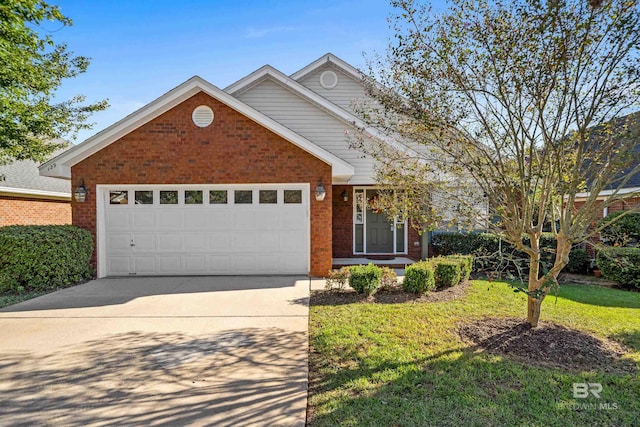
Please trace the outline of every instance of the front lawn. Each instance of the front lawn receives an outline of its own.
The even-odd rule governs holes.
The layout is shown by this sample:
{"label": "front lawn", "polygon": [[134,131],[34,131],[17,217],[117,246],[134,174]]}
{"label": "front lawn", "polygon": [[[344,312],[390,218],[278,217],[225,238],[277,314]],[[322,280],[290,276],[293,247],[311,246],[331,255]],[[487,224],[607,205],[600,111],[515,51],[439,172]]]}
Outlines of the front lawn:
{"label": "front lawn", "polygon": [[[545,366],[545,360],[535,360],[535,366],[523,359],[480,352],[459,336],[460,325],[486,317],[515,317],[523,319],[526,308],[524,295],[515,293],[503,282],[474,281],[467,294],[455,300],[440,302],[425,301],[393,303],[375,303],[357,302],[328,304],[329,298],[312,298],[310,328],[310,381],[308,422],[312,426],[358,425],[385,426],[501,426],[634,425],[640,410],[640,382],[637,375],[640,364],[640,294],[591,286],[567,285],[561,287],[559,297],[550,296],[543,304],[542,321],[552,322],[605,339],[609,338],[625,345],[623,360],[627,370],[600,368],[586,370],[573,367]],[[573,383],[601,383],[601,397],[573,398]]]}

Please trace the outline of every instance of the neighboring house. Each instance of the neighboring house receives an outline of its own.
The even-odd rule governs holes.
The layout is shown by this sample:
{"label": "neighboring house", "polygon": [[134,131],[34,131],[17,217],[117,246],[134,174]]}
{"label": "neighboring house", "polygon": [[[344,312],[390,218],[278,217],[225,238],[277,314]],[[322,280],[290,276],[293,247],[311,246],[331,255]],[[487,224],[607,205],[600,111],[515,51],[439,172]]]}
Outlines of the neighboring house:
{"label": "neighboring house", "polygon": [[[400,221],[391,222],[375,208],[376,193],[373,161],[349,146],[347,134],[364,125],[351,108],[353,102],[366,96],[359,71],[329,53],[289,77],[266,65],[223,90],[196,76],[137,111],[40,167],[41,175],[71,179],[73,189],[84,187],[87,191],[85,203],[72,202],[73,224],[93,231],[97,241],[96,262],[98,276],[185,274],[307,274],[324,277],[332,266],[332,258],[383,256],[421,257],[421,239],[410,225]],[[407,146],[388,141],[397,149],[411,151]],[[368,129],[374,137],[385,139],[373,129]]]}
{"label": "neighboring house", "polygon": [[39,174],[37,162],[24,160],[14,162],[7,165],[0,165],[0,227],[11,225],[30,225],[71,224],[71,199],[70,184],[69,180],[43,176]]}

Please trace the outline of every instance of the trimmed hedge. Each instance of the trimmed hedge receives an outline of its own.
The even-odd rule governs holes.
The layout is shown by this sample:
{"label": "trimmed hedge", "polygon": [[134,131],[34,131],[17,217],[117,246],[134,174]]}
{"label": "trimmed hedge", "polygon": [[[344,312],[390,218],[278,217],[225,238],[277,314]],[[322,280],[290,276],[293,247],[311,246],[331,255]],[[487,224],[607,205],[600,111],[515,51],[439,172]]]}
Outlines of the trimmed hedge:
{"label": "trimmed hedge", "polygon": [[357,265],[349,267],[350,275],[348,279],[349,285],[358,293],[363,293],[369,296],[374,294],[378,289],[380,285],[380,281],[382,274],[382,269],[370,263],[367,265]]}
{"label": "trimmed hedge", "polygon": [[589,266],[589,257],[585,249],[571,249],[569,256],[569,261],[565,269],[571,273],[578,274],[583,274],[587,273]]}
{"label": "trimmed hedge", "polygon": [[94,248],[94,242],[91,233],[86,230],[71,225],[51,225],[49,226],[9,226],[0,228],[0,293],[10,293],[34,291],[47,291],[73,285],[88,278],[92,277],[94,273],[90,263]]}
{"label": "trimmed hedge", "polygon": [[460,263],[455,260],[448,260],[438,260],[435,264],[434,272],[436,288],[442,288],[456,286],[461,280],[461,272]]}
{"label": "trimmed hedge", "polygon": [[599,221],[598,226],[602,228],[600,234],[603,241],[612,246],[636,246],[640,241],[640,212],[628,213],[623,217],[611,225],[606,225],[627,211],[617,211],[608,215]]}
{"label": "trimmed hedge", "polygon": [[[504,241],[500,242],[499,236],[491,233],[440,233],[432,235],[431,244],[435,256],[445,256],[461,254],[474,256],[474,271],[493,271],[506,269],[515,273],[519,268],[526,272],[529,256],[523,252],[516,250],[514,246]],[[552,233],[543,233],[540,238],[541,256],[541,261],[544,267],[550,268],[555,260],[556,241]],[[501,259],[499,252],[501,250],[503,255],[507,255],[509,259]],[[528,239],[526,235],[523,242],[527,243]]]}
{"label": "trimmed hedge", "polygon": [[469,279],[473,269],[474,259],[473,255],[452,255],[445,258],[449,260],[454,260],[458,262],[460,266],[461,274],[460,281],[463,282]]}
{"label": "trimmed hedge", "polygon": [[403,283],[403,289],[408,292],[419,294],[424,294],[435,288],[435,280],[433,267],[429,261],[420,261],[406,267],[405,272],[405,277]]}
{"label": "trimmed hedge", "polygon": [[598,253],[596,260],[597,266],[601,271],[603,276],[608,279],[618,282],[623,287],[631,289],[634,287],[640,289],[640,248],[622,247],[610,247],[601,249]]}

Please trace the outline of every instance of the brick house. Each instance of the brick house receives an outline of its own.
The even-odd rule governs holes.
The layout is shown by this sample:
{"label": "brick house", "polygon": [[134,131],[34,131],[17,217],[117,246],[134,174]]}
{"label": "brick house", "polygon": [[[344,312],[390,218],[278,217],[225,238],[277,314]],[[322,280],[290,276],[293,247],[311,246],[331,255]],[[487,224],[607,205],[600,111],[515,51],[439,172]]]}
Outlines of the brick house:
{"label": "brick house", "polygon": [[0,166],[0,227],[12,225],[34,225],[71,224],[71,186],[68,180],[44,176],[40,176],[37,163],[33,161],[23,160]]}
{"label": "brick house", "polygon": [[[72,201],[73,224],[91,230],[96,238],[96,264],[98,277],[138,274],[295,274],[326,275],[334,258],[373,257],[377,256],[421,258],[421,240],[411,226],[399,220],[390,221],[370,206],[376,195],[373,160],[349,146],[347,134],[365,125],[352,108],[353,102],[366,96],[360,72],[332,54],[327,54],[288,77],[271,66],[262,67],[223,90],[195,76],[139,110],[41,166],[41,175],[70,179],[73,188],[86,189],[85,202]],[[395,149],[411,149],[394,142]],[[372,129],[372,136],[384,139]]]}

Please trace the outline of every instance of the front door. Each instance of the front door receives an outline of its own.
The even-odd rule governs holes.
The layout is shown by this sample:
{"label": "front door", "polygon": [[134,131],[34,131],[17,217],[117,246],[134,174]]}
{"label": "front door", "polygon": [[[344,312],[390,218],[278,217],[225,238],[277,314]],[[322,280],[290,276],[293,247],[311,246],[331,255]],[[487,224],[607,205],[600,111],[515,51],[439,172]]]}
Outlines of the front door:
{"label": "front door", "polygon": [[370,205],[368,201],[373,199],[377,194],[377,190],[366,190],[367,207],[366,212],[366,253],[394,253],[394,247],[393,243],[394,229],[393,222],[389,220],[384,213],[377,213]]}

